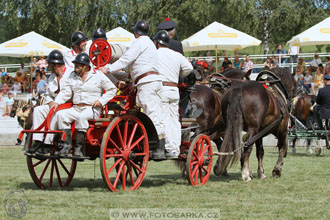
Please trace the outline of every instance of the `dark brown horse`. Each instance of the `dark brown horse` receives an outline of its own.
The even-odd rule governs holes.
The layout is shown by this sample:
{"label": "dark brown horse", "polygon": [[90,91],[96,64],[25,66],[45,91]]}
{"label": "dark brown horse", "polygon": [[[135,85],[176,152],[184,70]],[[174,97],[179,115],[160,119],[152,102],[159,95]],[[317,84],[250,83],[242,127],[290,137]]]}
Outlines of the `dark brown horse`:
{"label": "dark brown horse", "polygon": [[[279,156],[272,173],[273,177],[280,177],[283,163],[283,157],[286,155],[288,138],[287,131],[291,101],[295,94],[296,90],[296,84],[293,78],[287,69],[277,68],[270,71],[261,72],[258,76],[256,80],[263,80],[265,84],[250,81],[238,84],[229,88],[223,96],[221,102],[224,121],[226,128],[223,142],[221,147],[220,152],[225,153],[230,153],[229,155],[219,156],[213,172],[217,175],[226,175],[228,166],[233,164],[240,159],[241,160],[242,176],[243,180],[250,181],[252,173],[249,168],[249,158],[254,142],[258,150],[256,152],[258,160],[258,177],[265,178],[263,164],[264,148],[263,150],[262,138],[268,134],[272,134],[276,136],[278,140]],[[242,130],[246,131],[246,141],[242,146],[241,141],[241,134]]]}
{"label": "dark brown horse", "polygon": [[[314,104],[316,100],[316,96],[314,95],[310,95],[309,96],[308,91],[302,91],[294,100],[292,114],[295,118],[291,118],[291,128],[294,128],[294,126],[299,126],[299,122],[300,122],[308,129],[313,129],[315,124],[317,123],[315,119],[314,113],[310,110]],[[307,149],[308,153],[312,154],[312,150],[310,146],[311,144],[311,139],[307,139]],[[292,152],[295,153],[296,151],[296,147],[295,149],[297,137],[292,140]],[[296,123],[296,119],[300,121]]]}

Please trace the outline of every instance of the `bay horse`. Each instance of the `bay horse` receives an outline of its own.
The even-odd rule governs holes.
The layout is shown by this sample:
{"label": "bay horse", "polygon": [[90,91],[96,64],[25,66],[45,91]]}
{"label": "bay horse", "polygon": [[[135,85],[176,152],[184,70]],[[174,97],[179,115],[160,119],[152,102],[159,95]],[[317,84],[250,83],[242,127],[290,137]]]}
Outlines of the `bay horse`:
{"label": "bay horse", "polygon": [[[262,138],[268,134],[272,134],[276,136],[278,140],[277,146],[279,150],[278,160],[272,172],[273,177],[280,177],[282,172],[283,158],[287,152],[288,140],[288,135],[287,130],[291,107],[291,101],[296,92],[296,83],[289,71],[283,68],[276,68],[269,70],[265,70],[259,73],[256,81],[250,81],[237,84],[231,87],[226,91],[221,100],[224,123],[226,127],[223,142],[219,152],[224,154],[219,157],[214,168],[215,175],[227,175],[227,169],[229,165],[232,165],[240,159],[242,172],[242,179],[250,182],[252,174],[249,168],[249,158],[254,142],[256,145],[256,154],[258,161],[258,178],[266,178],[264,173],[263,162],[264,151],[263,147]],[[241,141],[241,134],[242,130],[246,131],[246,141],[242,146]],[[257,81],[265,81],[263,83]]]}
{"label": "bay horse", "polygon": [[[200,114],[196,115],[192,114],[185,114],[184,117],[192,118],[196,118],[196,121],[199,126],[195,131],[193,137],[199,134],[204,133],[208,135],[210,139],[216,144],[218,149],[220,148],[222,140],[220,139],[223,135],[225,128],[223,122],[221,106],[221,97],[224,92],[231,86],[244,80],[245,74],[243,71],[236,69],[228,69],[221,74],[216,74],[212,77],[213,76],[209,77],[210,82],[210,86],[202,85],[194,85],[191,92],[188,96],[181,92],[180,97],[180,109],[181,113],[186,111],[186,107],[182,107],[181,103],[187,101],[188,109],[193,107],[200,110]],[[180,167],[183,177],[185,170],[185,163],[179,160],[175,163]],[[189,135],[190,131],[183,134],[182,139],[187,141],[191,138]],[[188,136],[185,134],[188,133]]]}
{"label": "bay horse", "polygon": [[[314,115],[313,111],[311,111],[312,106],[316,103],[316,97],[317,96],[308,94],[307,90],[302,88],[298,88],[301,90],[300,94],[295,97],[295,103],[294,101],[293,106],[292,115],[298,120],[308,129],[314,129],[314,126],[317,122]],[[307,139],[307,149],[308,153],[312,154],[312,150],[310,146],[311,144],[311,139]],[[297,138],[292,139],[292,152],[295,153],[296,151],[296,147],[295,149]],[[294,126],[300,126],[295,123],[295,119],[293,118],[292,117],[291,124],[291,128]]]}

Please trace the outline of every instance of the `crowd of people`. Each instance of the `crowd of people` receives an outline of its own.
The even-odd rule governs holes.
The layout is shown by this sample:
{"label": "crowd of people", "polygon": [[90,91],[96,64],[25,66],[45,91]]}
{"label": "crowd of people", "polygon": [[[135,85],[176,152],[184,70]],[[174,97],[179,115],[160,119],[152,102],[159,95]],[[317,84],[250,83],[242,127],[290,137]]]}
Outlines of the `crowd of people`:
{"label": "crowd of people", "polygon": [[304,86],[308,91],[308,92],[314,95],[317,95],[319,89],[324,87],[324,76],[326,75],[330,76],[330,57],[325,57],[325,61],[323,63],[322,61],[316,53],[314,57],[308,68],[306,68],[306,64],[303,58],[301,56],[299,59],[294,73],[294,77],[299,86]]}

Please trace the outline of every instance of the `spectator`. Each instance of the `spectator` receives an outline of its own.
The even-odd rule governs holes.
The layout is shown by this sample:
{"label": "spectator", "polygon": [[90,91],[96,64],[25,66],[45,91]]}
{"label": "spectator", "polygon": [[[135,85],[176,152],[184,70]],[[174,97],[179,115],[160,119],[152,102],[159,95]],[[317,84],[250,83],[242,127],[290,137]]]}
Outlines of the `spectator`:
{"label": "spectator", "polygon": [[299,46],[295,46],[291,45],[288,51],[288,53],[290,56],[290,63],[297,63],[298,56],[300,51],[300,47]]}
{"label": "spectator", "polygon": [[207,53],[206,61],[208,65],[212,65],[213,61],[213,58],[211,57],[211,53],[209,50]]}
{"label": "spectator", "polygon": [[1,71],[1,76],[7,75],[7,73],[3,67]]}
{"label": "spectator", "polygon": [[23,94],[24,92],[28,92],[28,90],[30,86],[29,87],[30,82],[30,78],[27,73],[26,71],[24,74],[24,76],[22,82],[21,81],[22,90]]}
{"label": "spectator", "polygon": [[5,101],[6,106],[5,107],[3,116],[9,116],[12,106],[14,103],[14,99],[13,94],[9,92],[8,94],[8,98]]}
{"label": "spectator", "polygon": [[21,63],[21,68],[20,66],[19,72],[23,73],[29,70],[26,68],[25,69],[24,63]]}
{"label": "spectator", "polygon": [[42,77],[42,75],[46,75],[46,71],[45,67],[42,67],[40,71],[41,75]]}
{"label": "spectator", "polygon": [[277,62],[278,58],[277,56],[273,56],[271,62],[271,68],[275,68],[278,67],[278,60]]}
{"label": "spectator", "polygon": [[[234,64],[234,68],[239,69],[241,62],[241,61],[237,55],[236,55],[234,59],[233,66]],[[237,53],[237,52],[238,51],[234,52]]]}
{"label": "spectator", "polygon": [[23,79],[22,72],[17,71],[16,74],[15,80],[16,80],[20,83],[21,83]]}
{"label": "spectator", "polygon": [[14,78],[10,76],[7,78],[7,83],[10,88],[13,86],[14,82]]}
{"label": "spectator", "polygon": [[16,79],[15,78],[14,83],[12,89],[13,92],[16,99],[16,94],[19,93],[21,93],[21,86],[20,82]]}
{"label": "spectator", "polygon": [[310,72],[308,71],[307,71],[305,76],[304,79],[304,84],[305,88],[308,90],[309,94],[311,91],[313,79],[313,77],[312,77]]}
{"label": "spectator", "polygon": [[286,55],[286,51],[280,43],[278,46],[278,49],[276,50],[276,54],[280,54],[279,55],[280,60],[279,60],[281,64],[284,63],[282,64],[286,63],[286,58],[284,58],[284,55]]}
{"label": "spectator", "polygon": [[243,69],[243,71],[246,73],[248,73],[248,71],[252,71],[253,67],[253,63],[250,59],[249,55],[247,55],[245,61],[241,63],[240,69],[244,68]]}
{"label": "spectator", "polygon": [[324,87],[324,83],[323,78],[324,78],[323,71],[323,67],[321,63],[320,65],[316,72],[314,79],[315,88],[316,90],[315,89],[315,93],[316,95],[319,89]]}
{"label": "spectator", "polygon": [[36,84],[35,93],[40,94],[41,94],[45,93],[47,88],[47,84],[46,81],[42,80],[40,76],[38,74],[36,77],[37,82]]}
{"label": "spectator", "polygon": [[[211,66],[211,70],[210,68],[211,72],[221,71],[220,70],[221,66],[220,61],[218,56],[215,61],[214,59],[213,62]],[[216,69],[216,62],[218,64]]]}
{"label": "spectator", "polygon": [[306,69],[306,65],[305,62],[301,56],[298,61],[298,63],[296,69],[300,69],[300,72],[303,73],[304,73]]}
{"label": "spectator", "polygon": [[267,57],[266,61],[264,63],[264,68],[267,69],[271,69],[272,68],[272,64],[271,59],[270,57]]}
{"label": "spectator", "polygon": [[7,92],[11,89],[10,88],[6,82],[4,82],[2,86],[2,91],[3,95],[9,93]]}
{"label": "spectator", "polygon": [[330,57],[326,57],[325,60],[326,58],[325,66],[323,70],[324,75],[330,75]]}
{"label": "spectator", "polygon": [[304,77],[303,73],[301,73],[300,69],[296,69],[296,72],[294,77],[296,82],[299,84],[297,85],[304,85]]}
{"label": "spectator", "polygon": [[229,68],[232,68],[232,63],[233,62],[229,61],[228,57],[225,57],[220,70],[221,72]]}
{"label": "spectator", "polygon": [[47,67],[47,62],[45,58],[44,58],[42,55],[37,63],[37,65],[38,65],[40,70],[42,70],[44,67],[45,72]]}
{"label": "spectator", "polygon": [[322,62],[317,53],[316,55],[315,53],[314,58],[310,64],[310,65],[308,69],[310,72],[315,72],[318,68],[320,63],[321,65],[322,63]]}

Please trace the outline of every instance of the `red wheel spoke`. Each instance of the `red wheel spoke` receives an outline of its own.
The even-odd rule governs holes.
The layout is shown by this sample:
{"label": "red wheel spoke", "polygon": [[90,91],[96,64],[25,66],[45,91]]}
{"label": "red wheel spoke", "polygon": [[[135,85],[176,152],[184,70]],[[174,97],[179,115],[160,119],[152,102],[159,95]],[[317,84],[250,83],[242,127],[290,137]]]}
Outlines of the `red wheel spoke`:
{"label": "red wheel spoke", "polygon": [[131,132],[130,138],[128,144],[127,142],[127,146],[130,146],[135,135],[138,124],[136,123],[135,123],[132,131]]}
{"label": "red wheel spoke", "polygon": [[108,154],[104,155],[108,158],[111,157],[121,157],[124,155],[120,154]]}
{"label": "red wheel spoke", "polygon": [[37,166],[43,162],[47,160],[45,159],[43,160],[41,160],[34,164],[33,163],[33,167]]}
{"label": "red wheel spoke", "polygon": [[[134,168],[135,167],[140,173],[143,173],[143,170],[139,169],[141,168],[139,167],[131,160],[130,159],[131,166],[132,164]],[[137,176],[138,176],[138,175],[137,174]]]}
{"label": "red wheel spoke", "polygon": [[55,162],[55,169],[57,176],[58,182],[60,187],[62,187],[61,176],[60,175],[56,161]]}
{"label": "red wheel spoke", "polygon": [[192,174],[193,178],[195,176],[199,166],[197,165],[193,168]]}
{"label": "red wheel spoke", "polygon": [[146,156],[146,153],[135,153],[136,156]]}
{"label": "red wheel spoke", "polygon": [[208,173],[208,170],[206,168],[202,167],[202,168],[205,172],[206,174],[205,175],[209,174]]}
{"label": "red wheel spoke", "polygon": [[139,139],[134,142],[130,147],[130,151],[142,140],[143,140],[145,136],[143,134]]}
{"label": "red wheel spoke", "polygon": [[200,181],[202,184],[203,180],[203,175],[201,167],[199,167]]}
{"label": "red wheel spoke", "polygon": [[50,163],[51,159],[48,159],[48,161],[40,177],[39,176],[40,182],[41,182],[46,171]]}
{"label": "red wheel spoke", "polygon": [[201,156],[204,156],[207,150],[209,149],[210,145],[207,145],[203,151],[202,152]]}
{"label": "red wheel spoke", "polygon": [[109,137],[110,142],[116,147],[114,148],[118,148],[117,149],[121,154],[122,152],[122,151],[114,141]]}
{"label": "red wheel spoke", "polygon": [[196,151],[193,152],[193,157],[197,158],[195,159],[198,160],[198,156]]}
{"label": "red wheel spoke", "polygon": [[[204,139],[200,142],[202,142],[199,146],[200,146],[199,153],[200,155],[204,155],[200,153],[204,152],[203,151],[204,145]],[[196,147],[198,148],[198,146]]]}
{"label": "red wheel spoke", "polygon": [[130,164],[128,164],[128,170],[127,171],[129,174],[132,185],[133,187],[135,185],[134,178],[133,179],[132,169]]}
{"label": "red wheel spoke", "polygon": [[123,141],[125,145],[123,146],[125,146],[124,150],[126,147],[127,141],[128,127],[128,120],[125,121],[124,132],[124,137]]}
{"label": "red wheel spoke", "polygon": [[58,161],[62,167],[66,172],[68,175],[69,177],[70,175],[70,173],[66,167],[61,160],[62,159],[58,159]]}
{"label": "red wheel spoke", "polygon": [[124,166],[122,168],[122,182],[123,190],[126,190],[126,176],[125,167],[125,163]]}
{"label": "red wheel spoke", "polygon": [[122,161],[116,175],[116,178],[115,178],[113,186],[116,188],[119,178],[123,169],[123,167],[125,163],[126,162]]}
{"label": "red wheel spoke", "polygon": [[120,144],[121,142],[122,149],[125,149],[125,145],[123,141],[123,137],[122,137],[120,129],[117,123],[116,127],[119,138]]}
{"label": "red wheel spoke", "polygon": [[108,177],[110,173],[122,160],[122,158],[119,159],[115,161],[115,162],[107,172]]}
{"label": "red wheel spoke", "polygon": [[52,186],[53,180],[54,166],[54,160],[52,160],[52,163],[50,175],[49,187],[51,188]]}
{"label": "red wheel spoke", "polygon": [[[193,175],[195,184],[199,183],[198,182],[198,171],[197,173],[198,169],[196,169],[196,172],[194,176]],[[197,165],[196,167],[198,167]]]}
{"label": "red wheel spoke", "polygon": [[192,163],[191,161],[191,166],[192,166],[198,163],[198,161],[193,161]]}

